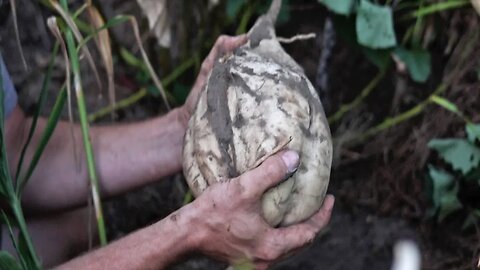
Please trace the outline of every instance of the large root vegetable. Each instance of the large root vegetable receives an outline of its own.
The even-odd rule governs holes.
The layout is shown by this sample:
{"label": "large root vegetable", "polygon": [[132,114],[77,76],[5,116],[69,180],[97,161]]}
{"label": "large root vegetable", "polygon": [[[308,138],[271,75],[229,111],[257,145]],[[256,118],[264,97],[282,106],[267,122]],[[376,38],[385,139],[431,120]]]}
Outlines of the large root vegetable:
{"label": "large root vegetable", "polygon": [[283,226],[299,222],[308,218],[320,208],[324,199],[330,176],[332,153],[332,145],[329,127],[319,98],[314,88],[299,65],[284,51],[277,40],[274,28],[274,23],[278,14],[281,1],[274,0],[268,13],[260,17],[248,34],[249,41],[232,54],[223,56],[216,62],[210,75],[205,89],[201,94],[195,111],[191,117],[186,135],[183,154],[184,160],[183,166],[186,179],[195,196],[199,196],[207,187],[217,181],[235,177],[257,166],[269,156],[285,148],[298,151],[300,155],[300,165],[297,171],[288,179],[264,194],[263,201],[263,213],[267,222],[273,226]]}

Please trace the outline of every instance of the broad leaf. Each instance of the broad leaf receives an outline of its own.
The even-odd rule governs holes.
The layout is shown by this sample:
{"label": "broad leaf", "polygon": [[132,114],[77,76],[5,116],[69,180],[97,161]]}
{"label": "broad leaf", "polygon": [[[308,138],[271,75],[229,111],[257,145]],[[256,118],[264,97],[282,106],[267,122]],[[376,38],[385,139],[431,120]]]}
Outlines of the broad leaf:
{"label": "broad leaf", "polygon": [[468,140],[473,143],[477,140],[480,141],[480,124],[476,124],[468,123],[465,128],[466,130]]}
{"label": "broad leaf", "polygon": [[393,25],[392,11],[390,7],[373,4],[366,0],[361,0],[358,8],[356,20],[356,30],[358,42],[360,44],[373,49],[386,48],[395,47],[397,43]]}
{"label": "broad leaf", "polygon": [[390,62],[390,54],[391,50],[375,50],[368,48],[362,47],[362,50],[367,59],[375,65],[381,70],[383,70],[388,67],[388,65]]}
{"label": "broad leaf", "polygon": [[425,82],[428,78],[431,72],[431,57],[429,52],[425,50],[420,49],[408,50],[402,47],[397,47],[394,52],[406,65],[409,73],[412,79],[416,82],[421,82],[419,83]]}
{"label": "broad leaf", "polygon": [[329,9],[335,13],[343,15],[348,15],[352,13],[353,11],[355,1],[353,0],[319,0],[319,2],[323,4]]}
{"label": "broad leaf", "polygon": [[432,166],[429,166],[429,175],[432,181],[432,185],[433,189],[432,199],[434,207],[438,214],[438,221],[440,222],[446,217],[450,214],[462,207],[462,205],[459,201],[457,197],[458,188],[458,183],[456,183],[454,177],[448,173],[442,170],[437,169]]}
{"label": "broad leaf", "polygon": [[480,149],[473,144],[467,140],[463,139],[434,139],[429,142],[428,145],[430,148],[435,149],[444,160],[452,165],[453,168],[461,171],[465,175],[474,168],[478,166],[480,161]]}
{"label": "broad leaf", "polygon": [[14,258],[12,255],[5,251],[0,251],[0,269],[16,270],[20,270],[22,269],[20,265]]}

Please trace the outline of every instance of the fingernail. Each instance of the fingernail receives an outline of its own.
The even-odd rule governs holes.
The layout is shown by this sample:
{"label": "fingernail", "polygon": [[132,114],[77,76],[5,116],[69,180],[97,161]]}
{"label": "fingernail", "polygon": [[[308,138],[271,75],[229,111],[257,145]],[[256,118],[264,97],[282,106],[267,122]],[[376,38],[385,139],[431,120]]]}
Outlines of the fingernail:
{"label": "fingernail", "polygon": [[299,163],[299,156],[297,152],[289,150],[289,151],[284,152],[281,157],[284,163],[287,167],[288,169],[288,173],[292,173],[296,171],[298,167]]}

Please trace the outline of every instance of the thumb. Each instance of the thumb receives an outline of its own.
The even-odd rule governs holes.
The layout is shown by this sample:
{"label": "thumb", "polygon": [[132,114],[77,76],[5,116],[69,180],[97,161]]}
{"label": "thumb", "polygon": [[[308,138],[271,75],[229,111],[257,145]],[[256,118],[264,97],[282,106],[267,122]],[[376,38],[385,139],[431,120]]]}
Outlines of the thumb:
{"label": "thumb", "polygon": [[289,150],[272,155],[268,158],[258,167],[244,174],[240,177],[246,189],[255,195],[260,196],[268,189],[278,184],[296,171],[299,165],[299,156],[297,152]]}

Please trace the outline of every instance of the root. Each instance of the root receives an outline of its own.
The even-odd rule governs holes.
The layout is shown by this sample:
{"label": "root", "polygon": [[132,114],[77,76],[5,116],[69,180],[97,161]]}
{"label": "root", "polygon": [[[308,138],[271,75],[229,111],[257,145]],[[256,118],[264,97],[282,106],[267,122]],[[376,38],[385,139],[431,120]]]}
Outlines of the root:
{"label": "root", "polygon": [[289,38],[279,37],[277,37],[277,40],[281,43],[292,43],[299,40],[304,40],[313,39],[317,36],[316,35],[315,33],[311,33],[307,34],[299,34]]}

